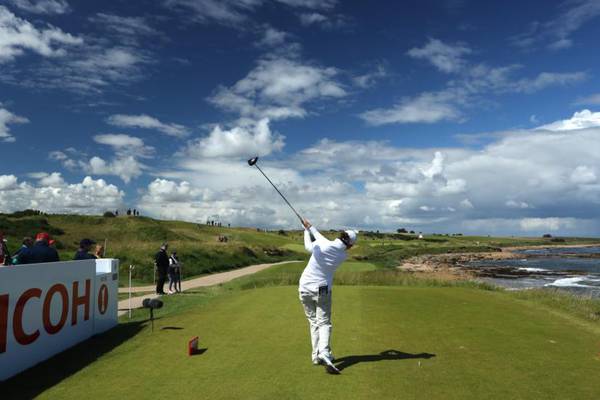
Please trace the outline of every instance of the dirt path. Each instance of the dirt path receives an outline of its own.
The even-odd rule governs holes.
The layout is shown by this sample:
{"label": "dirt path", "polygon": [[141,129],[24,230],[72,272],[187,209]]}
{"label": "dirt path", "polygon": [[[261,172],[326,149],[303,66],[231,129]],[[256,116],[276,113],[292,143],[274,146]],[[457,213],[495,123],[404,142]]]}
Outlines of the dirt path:
{"label": "dirt path", "polygon": [[[298,261],[285,261],[276,263],[254,265],[234,270],[209,275],[181,282],[182,291],[202,287],[211,286],[227,282],[240,277],[256,273],[272,266],[294,262]],[[153,293],[145,295],[131,298],[131,309],[141,308],[144,299],[151,299],[161,297]],[[129,308],[129,299],[125,299],[118,302],[119,316],[127,313]],[[152,286],[132,287],[132,293],[150,292],[154,292],[156,287],[153,284]],[[128,293],[129,288],[119,288],[119,293]],[[166,283],[165,290],[169,287]]]}

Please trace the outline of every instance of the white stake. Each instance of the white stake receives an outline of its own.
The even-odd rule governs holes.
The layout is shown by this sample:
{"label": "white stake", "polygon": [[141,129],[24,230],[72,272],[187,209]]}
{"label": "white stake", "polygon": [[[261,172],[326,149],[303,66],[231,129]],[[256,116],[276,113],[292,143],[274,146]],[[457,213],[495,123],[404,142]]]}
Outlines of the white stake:
{"label": "white stake", "polygon": [[130,265],[129,270],[129,314],[129,319],[131,319],[132,308],[131,305],[132,284],[132,275],[133,265]]}

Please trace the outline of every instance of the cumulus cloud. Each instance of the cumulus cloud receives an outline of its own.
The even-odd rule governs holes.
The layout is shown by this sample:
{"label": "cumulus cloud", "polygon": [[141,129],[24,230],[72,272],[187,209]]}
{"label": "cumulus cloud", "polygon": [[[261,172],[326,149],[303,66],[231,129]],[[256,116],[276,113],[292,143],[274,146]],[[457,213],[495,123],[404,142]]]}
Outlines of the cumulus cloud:
{"label": "cumulus cloud", "polygon": [[552,123],[541,126],[536,129],[540,130],[561,131],[566,131],[573,130],[596,127],[600,127],[600,112],[593,112],[587,109],[585,109],[579,112],[575,112],[571,118],[563,120],[556,121]]}
{"label": "cumulus cloud", "polygon": [[135,115],[116,114],[111,116],[107,120],[108,124],[120,127],[130,128],[153,129],[170,136],[179,137],[186,137],[189,133],[188,129],[183,125],[172,123],[164,123],[159,120],[158,119],[145,114]]}
{"label": "cumulus cloud", "polygon": [[345,97],[347,93],[342,84],[335,80],[338,69],[301,63],[296,60],[283,57],[268,57],[258,61],[257,65],[247,76],[230,87],[219,87],[216,92],[208,101],[225,110],[235,112],[245,117],[279,119],[295,117],[304,117],[307,113],[304,107],[306,103],[322,99],[332,99]]}
{"label": "cumulus cloud", "polygon": [[220,126],[215,126],[208,136],[192,141],[188,145],[186,152],[189,156],[198,158],[233,157],[249,158],[253,156],[262,156],[279,151],[284,147],[284,137],[271,131],[269,124],[269,120],[265,118],[255,123],[250,121],[242,125],[234,127],[230,129],[224,129]]}
{"label": "cumulus cloud", "polygon": [[25,11],[35,14],[64,14],[70,12],[71,10],[67,1],[63,0],[9,0],[13,5]]}
{"label": "cumulus cloud", "polygon": [[129,183],[133,179],[142,175],[143,171],[146,167],[133,156],[129,155],[125,155],[121,156],[118,156],[110,161],[108,161],[100,157],[95,156],[86,161],[79,161],[77,165],[87,173],[95,175],[114,175],[120,177],[125,183]]}
{"label": "cumulus cloud", "polygon": [[[428,232],[449,232],[540,235],[549,231],[558,234],[594,235],[600,233],[600,183],[597,175],[600,170],[600,154],[596,151],[600,133],[600,126],[580,129],[551,131],[546,129],[507,131],[491,136],[488,144],[478,149],[452,148],[401,148],[382,141],[336,141],[324,139],[309,147],[278,160],[277,154],[261,159],[261,166],[300,212],[322,227],[334,228],[353,227],[364,229],[395,229],[402,227]],[[241,158],[227,157],[209,158],[203,153],[200,157],[182,157],[169,169],[155,172],[162,179],[172,183],[158,182],[151,188],[147,188],[139,207],[156,216],[202,221],[215,216],[225,222],[274,228],[296,226],[295,218],[264,179]],[[174,198],[166,200],[167,193],[175,193]]]}
{"label": "cumulus cloud", "polygon": [[10,62],[29,51],[33,52],[44,57],[57,57],[65,55],[69,46],[79,45],[83,43],[82,39],[62,31],[61,29],[48,25],[44,28],[39,29],[26,20],[19,18],[5,7],[0,6],[0,43],[0,64]]}
{"label": "cumulus cloud", "polygon": [[[52,213],[100,214],[105,211],[121,207],[123,203],[124,194],[119,188],[100,179],[96,180],[90,177],[85,177],[81,183],[68,184],[63,181],[58,182],[59,174],[48,174],[48,181],[41,181],[36,185],[26,182],[18,182],[13,175],[0,175],[0,212],[12,212],[30,208]],[[11,185],[3,185],[2,182],[9,182]]]}
{"label": "cumulus cloud", "polygon": [[9,125],[14,124],[22,124],[30,122],[28,119],[17,115],[13,113],[2,107],[2,103],[0,103],[0,142],[12,142],[16,141],[15,137],[10,133]]}
{"label": "cumulus cloud", "polygon": [[447,73],[451,73],[459,71],[465,67],[466,63],[463,56],[471,53],[472,52],[470,48],[463,44],[459,44],[449,45],[437,39],[431,38],[426,45],[420,48],[412,48],[406,53],[411,57],[428,61],[441,71]]}

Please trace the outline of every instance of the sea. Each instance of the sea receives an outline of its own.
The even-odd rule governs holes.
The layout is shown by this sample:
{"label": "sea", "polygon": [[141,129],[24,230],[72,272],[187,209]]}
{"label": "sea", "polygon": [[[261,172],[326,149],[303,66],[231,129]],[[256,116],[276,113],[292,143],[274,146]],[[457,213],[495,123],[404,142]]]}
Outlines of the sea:
{"label": "sea", "polygon": [[524,257],[515,259],[474,261],[468,264],[468,268],[482,273],[481,280],[513,290],[517,290],[533,288],[554,288],[589,297],[600,298],[600,246],[596,247],[571,247],[532,249],[514,251]]}

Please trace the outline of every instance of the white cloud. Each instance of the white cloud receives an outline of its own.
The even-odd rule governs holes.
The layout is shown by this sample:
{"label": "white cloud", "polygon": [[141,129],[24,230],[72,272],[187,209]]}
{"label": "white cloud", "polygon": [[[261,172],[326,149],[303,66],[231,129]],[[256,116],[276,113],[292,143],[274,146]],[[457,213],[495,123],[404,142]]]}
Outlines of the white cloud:
{"label": "white cloud", "polygon": [[30,177],[38,180],[40,186],[57,187],[65,186],[65,182],[60,172],[47,173],[45,172],[36,172],[34,173],[30,173],[26,175]]}
{"label": "white cloud", "polygon": [[258,42],[258,46],[273,47],[280,46],[284,44],[289,34],[283,31],[281,31],[269,26],[267,26],[264,31],[262,39]]}
{"label": "white cloud", "polygon": [[600,112],[593,112],[587,109],[585,109],[579,112],[575,112],[571,118],[564,120],[556,121],[552,123],[541,126],[535,129],[541,130],[558,131],[565,131],[589,128],[596,127],[600,127]]}
{"label": "white cloud", "polygon": [[[124,193],[115,186],[107,183],[101,179],[95,180],[90,177],[85,177],[81,183],[55,185],[56,181],[49,181],[47,186],[42,182],[38,185],[33,185],[27,182],[17,183],[13,176],[0,175],[0,207],[0,212],[12,212],[29,208],[41,210],[45,212],[52,213],[99,214],[107,210],[111,210],[121,207],[123,203]],[[4,180],[10,181],[11,185],[7,187],[1,185]]]}
{"label": "white cloud", "polygon": [[13,124],[22,124],[30,122],[28,119],[17,115],[11,112],[6,109],[2,108],[2,103],[0,103],[0,142],[13,142],[17,139],[10,133],[10,129],[8,125]]}
{"label": "white cloud", "polygon": [[[459,232],[481,234],[517,234],[540,235],[548,230],[554,234],[595,235],[600,234],[600,181],[600,155],[597,144],[600,137],[600,127],[566,131],[532,130],[506,131],[490,137],[488,144],[476,149],[460,148],[400,148],[386,142],[370,141],[353,141],[341,142],[324,139],[312,146],[278,159],[277,154],[259,159],[261,167],[298,210],[323,228],[395,229],[405,227],[426,232]],[[260,174],[244,162],[251,155],[235,152],[225,157],[210,158],[208,140],[195,157],[178,157],[170,168],[155,173],[161,180],[146,190],[139,207],[156,216],[201,221],[216,215],[224,222],[265,227],[296,227],[294,216]],[[214,149],[226,147],[240,148],[222,140]]]}
{"label": "white cloud", "polygon": [[456,97],[452,92],[438,92],[430,93],[426,92],[412,98],[405,98],[398,104],[391,108],[383,108],[366,111],[359,116],[369,124],[377,126],[379,125],[401,123],[434,123],[446,120],[458,120],[462,114],[454,104]]}
{"label": "white cloud", "polygon": [[420,48],[412,48],[406,53],[410,56],[416,59],[423,59],[428,61],[441,71],[447,73],[452,73],[460,71],[466,66],[466,62],[463,58],[464,55],[468,55],[472,52],[470,48],[463,44],[448,45],[437,39],[431,38],[426,45]]}
{"label": "white cloud", "polygon": [[328,19],[325,15],[318,13],[315,12],[311,13],[303,13],[299,15],[300,21],[302,25],[308,26],[314,24],[322,23],[328,20]]}
{"label": "white cloud", "polygon": [[600,16],[600,3],[596,0],[574,0],[565,2],[560,5],[561,10],[560,14],[553,19],[541,23],[537,21],[531,24],[528,32],[515,36],[512,40],[513,44],[523,48],[533,48],[543,43],[550,49],[555,50],[567,49],[573,45],[573,41],[570,36],[580,28],[594,19]]}
{"label": "white cloud", "polygon": [[185,153],[192,157],[204,158],[227,157],[232,158],[240,157],[248,159],[254,156],[262,156],[279,151],[284,147],[284,137],[271,131],[268,119],[263,119],[255,123],[251,122],[225,130],[219,126],[215,126],[208,136],[192,141],[188,145]]}
{"label": "white cloud", "polygon": [[600,93],[596,93],[588,96],[578,98],[575,102],[574,104],[577,105],[600,105]]}
{"label": "white cloud", "polygon": [[388,74],[385,67],[381,64],[378,64],[374,70],[365,74],[353,77],[352,79],[354,84],[359,87],[365,89],[373,86],[379,80],[386,77]]}
{"label": "white cloud", "polygon": [[565,73],[552,73],[544,72],[539,74],[534,78],[524,78],[515,82],[508,90],[518,92],[531,93],[536,92],[551,86],[564,86],[580,82],[587,78],[587,74],[583,72]]}
{"label": "white cloud", "polygon": [[0,64],[10,62],[19,56],[23,55],[28,50],[45,57],[56,57],[63,56],[67,53],[66,49],[70,46],[83,44],[83,40],[70,34],[64,32],[60,29],[49,25],[45,28],[39,29],[29,22],[16,16],[5,7],[0,5]]}
{"label": "white cloud", "polygon": [[106,30],[119,35],[122,37],[151,36],[157,35],[159,32],[150,26],[144,17],[127,17],[103,13],[99,13],[94,16],[89,18],[89,20],[101,26]]}
{"label": "white cloud", "polygon": [[511,208],[515,208],[526,209],[531,207],[528,203],[520,201],[510,200],[509,200],[505,203],[507,207]]}
{"label": "white cloud", "polygon": [[187,15],[191,16],[199,23],[214,22],[231,26],[241,28],[239,24],[248,19],[248,15],[264,4],[269,3],[280,3],[294,8],[315,9],[329,10],[338,2],[334,0],[274,0],[270,1],[266,0],[163,0],[166,7],[184,10]]}
{"label": "white cloud", "polygon": [[577,184],[592,184],[597,182],[598,180],[595,168],[580,165],[576,167],[573,171],[570,176],[571,181]]}
{"label": "white cloud", "polygon": [[464,120],[465,108],[472,108],[474,104],[485,104],[490,94],[499,95],[510,93],[523,93],[530,94],[550,87],[571,85],[586,80],[589,74],[580,71],[563,73],[549,72],[542,72],[532,77],[514,77],[515,72],[520,69],[521,65],[513,65],[494,67],[483,64],[470,64],[462,57],[471,53],[471,49],[463,45],[449,45],[437,39],[431,39],[424,47],[410,49],[407,54],[412,57],[426,59],[443,72],[456,75],[442,90],[425,92],[410,97],[406,97],[394,106],[369,110],[358,115],[364,120],[372,125],[416,123],[432,123],[441,121]]}
{"label": "white cloud", "polygon": [[259,60],[257,66],[244,78],[229,88],[219,87],[214,95],[208,100],[215,105],[228,111],[233,111],[245,117],[279,119],[306,116],[306,111],[303,107],[305,103],[322,99],[343,97],[347,95],[343,85],[336,81],[337,69],[304,64],[292,59],[277,57],[272,57]]}
{"label": "white cloud", "polygon": [[114,175],[120,177],[125,183],[129,183],[133,179],[142,175],[143,171],[146,167],[133,156],[129,155],[120,155],[110,161],[103,160],[101,157],[95,156],[86,161],[79,161],[77,165],[87,173],[95,175]]}
{"label": "white cloud", "polygon": [[110,116],[107,120],[107,123],[116,126],[128,128],[132,128],[153,129],[168,135],[176,137],[184,137],[190,133],[185,126],[173,123],[164,123],[159,120],[158,119],[145,114],[135,115],[129,115],[118,114]]}
{"label": "white cloud", "polygon": [[10,3],[19,8],[28,12],[36,14],[64,14],[70,12],[71,10],[67,1],[63,0],[9,0]]}
{"label": "white cloud", "polygon": [[17,179],[16,176],[12,175],[0,175],[0,190],[5,190],[10,189],[15,187],[17,183]]}
{"label": "white cloud", "polygon": [[576,221],[572,218],[525,218],[520,221],[520,226],[523,231],[542,231],[546,230],[551,231],[557,231],[563,228],[572,228],[576,226]]}
{"label": "white cloud", "polygon": [[105,134],[103,135],[98,135],[94,136],[94,141],[101,144],[105,144],[116,148],[129,147],[144,147],[144,142],[139,138],[123,134]]}

